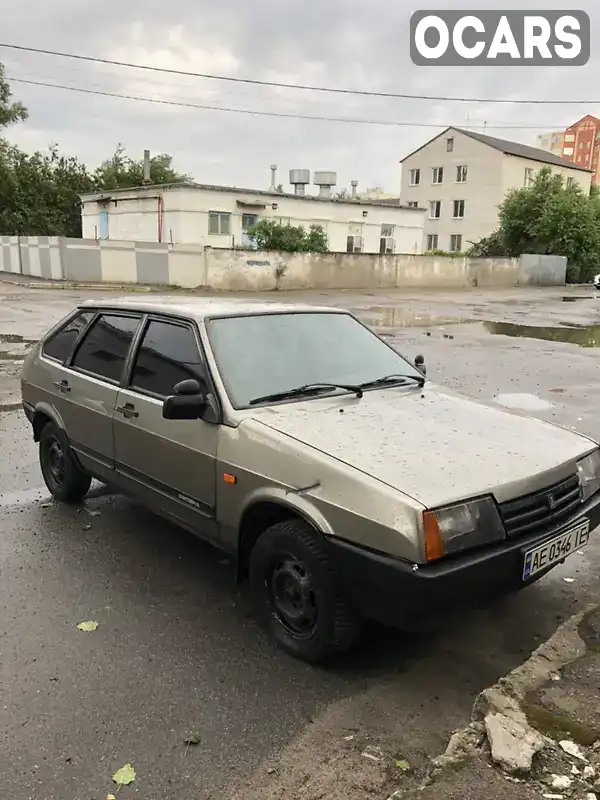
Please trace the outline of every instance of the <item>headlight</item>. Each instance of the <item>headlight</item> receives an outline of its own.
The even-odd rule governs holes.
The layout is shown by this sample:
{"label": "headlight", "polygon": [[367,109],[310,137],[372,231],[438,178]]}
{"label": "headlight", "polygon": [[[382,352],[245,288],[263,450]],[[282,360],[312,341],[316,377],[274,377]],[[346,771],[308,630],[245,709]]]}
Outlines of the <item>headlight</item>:
{"label": "headlight", "polygon": [[578,462],[577,466],[581,490],[582,501],[586,501],[593,495],[600,490],[600,449],[597,449],[585,458]]}
{"label": "headlight", "polygon": [[426,557],[428,561],[434,561],[445,556],[483,545],[503,540],[505,536],[505,530],[494,501],[490,496],[458,504],[435,510],[430,510],[423,512]]}

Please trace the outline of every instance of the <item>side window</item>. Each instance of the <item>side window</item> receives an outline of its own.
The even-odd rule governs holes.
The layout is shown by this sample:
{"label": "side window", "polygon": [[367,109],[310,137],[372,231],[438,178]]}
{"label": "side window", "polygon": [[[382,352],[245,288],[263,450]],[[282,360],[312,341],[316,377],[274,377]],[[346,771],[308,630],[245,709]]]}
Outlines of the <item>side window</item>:
{"label": "side window", "polygon": [[199,350],[195,335],[190,327],[162,321],[150,321],[141,342],[130,380],[130,388],[162,397],[172,394],[174,386],[183,380],[194,379],[207,382],[207,370],[205,362]]}
{"label": "side window", "polygon": [[55,360],[64,362],[71,352],[77,340],[94,315],[93,311],[82,312],[72,319],[63,327],[44,343],[42,350],[43,355]]}
{"label": "side window", "polygon": [[78,349],[72,362],[72,366],[90,373],[101,378],[116,382],[120,381],[125,363],[133,337],[140,323],[140,317],[129,317],[112,314],[102,314],[92,325]]}

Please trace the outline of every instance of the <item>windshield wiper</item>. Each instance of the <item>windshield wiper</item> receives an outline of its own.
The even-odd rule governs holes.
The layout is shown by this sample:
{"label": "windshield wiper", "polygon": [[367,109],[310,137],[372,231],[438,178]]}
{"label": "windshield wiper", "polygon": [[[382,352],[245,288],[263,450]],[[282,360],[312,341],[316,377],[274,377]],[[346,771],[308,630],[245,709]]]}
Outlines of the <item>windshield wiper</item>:
{"label": "windshield wiper", "polygon": [[363,396],[363,386],[332,383],[311,383],[296,388],[281,392],[255,398],[249,402],[249,406],[265,402],[273,402],[305,396],[309,396],[333,389],[342,389],[356,394],[359,399]]}
{"label": "windshield wiper", "polygon": [[402,383],[408,380],[415,381],[421,389],[425,383],[425,377],[405,374],[394,374],[385,376],[378,379],[360,384],[361,389],[373,388],[378,386],[389,385],[397,383]]}

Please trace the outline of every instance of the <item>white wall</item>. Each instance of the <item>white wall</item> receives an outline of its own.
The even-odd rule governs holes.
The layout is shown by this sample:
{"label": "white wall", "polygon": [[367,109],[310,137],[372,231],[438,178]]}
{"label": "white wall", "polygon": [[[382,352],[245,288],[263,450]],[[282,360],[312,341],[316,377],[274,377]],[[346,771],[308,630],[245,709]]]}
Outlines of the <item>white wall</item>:
{"label": "white wall", "polygon": [[589,195],[592,173],[577,169],[553,165],[549,165],[528,159],[505,155],[504,157],[502,174],[503,182],[503,189],[504,193],[514,188],[523,188],[525,180],[525,169],[532,169],[534,177],[544,166],[551,166],[553,173],[562,175],[565,180],[572,177],[585,193]]}
{"label": "white wall", "polygon": [[[381,225],[394,225],[395,252],[419,254],[422,250],[424,211],[369,203],[327,201],[315,198],[266,193],[250,193],[243,190],[212,190],[190,187],[175,187],[162,189],[164,208],[161,240],[178,244],[193,244],[222,248],[242,245],[242,215],[247,213],[307,227],[311,224],[321,225],[327,233],[330,251],[346,252],[348,235],[354,233],[364,236],[364,253],[380,253]],[[140,241],[158,241],[158,201],[155,189],[113,193],[113,200],[105,207],[109,214],[109,239]],[[84,199],[82,216],[83,238],[96,238],[100,231],[99,213],[101,208],[93,197]],[[209,211],[230,213],[230,235],[209,234]]]}

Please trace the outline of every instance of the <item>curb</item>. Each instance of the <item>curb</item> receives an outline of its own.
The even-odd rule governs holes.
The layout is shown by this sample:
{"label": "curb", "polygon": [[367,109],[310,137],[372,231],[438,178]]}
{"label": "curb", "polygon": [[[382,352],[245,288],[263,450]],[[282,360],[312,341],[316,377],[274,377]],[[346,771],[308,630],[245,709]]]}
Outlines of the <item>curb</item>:
{"label": "curb", "polygon": [[[457,769],[473,759],[484,754],[487,741],[485,719],[490,714],[524,715],[520,705],[530,693],[537,691],[561,669],[579,660],[588,650],[579,632],[580,625],[587,616],[600,608],[598,604],[591,604],[584,610],[574,615],[560,625],[553,635],[532,653],[528,659],[505,676],[499,679],[497,683],[483,690],[477,697],[473,705],[471,722],[466,728],[454,732],[444,753],[431,761],[431,766],[421,788],[437,782],[449,771]],[[527,724],[530,730],[537,734],[535,730]]]}
{"label": "curb", "polygon": [[49,283],[17,283],[13,284],[23,288],[41,290],[67,290],[88,289],[92,291],[118,291],[144,293],[149,293],[161,291],[162,287],[152,288],[154,287],[141,286],[137,284],[128,285],[109,284],[111,283],[101,284],[73,283]]}

